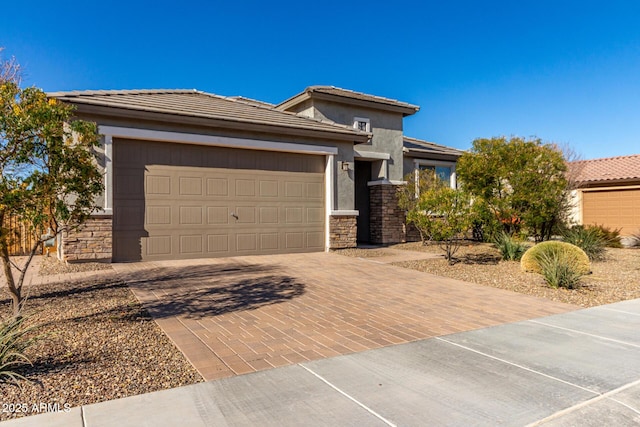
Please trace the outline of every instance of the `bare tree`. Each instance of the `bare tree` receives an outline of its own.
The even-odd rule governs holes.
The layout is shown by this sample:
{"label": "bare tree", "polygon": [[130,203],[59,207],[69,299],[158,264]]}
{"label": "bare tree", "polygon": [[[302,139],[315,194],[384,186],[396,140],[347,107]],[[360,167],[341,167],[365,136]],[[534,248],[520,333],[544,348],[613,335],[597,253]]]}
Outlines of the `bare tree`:
{"label": "bare tree", "polygon": [[17,61],[13,56],[7,60],[2,57],[2,52],[5,48],[0,46],[0,84],[9,81],[15,82],[18,86],[21,82],[21,68]]}

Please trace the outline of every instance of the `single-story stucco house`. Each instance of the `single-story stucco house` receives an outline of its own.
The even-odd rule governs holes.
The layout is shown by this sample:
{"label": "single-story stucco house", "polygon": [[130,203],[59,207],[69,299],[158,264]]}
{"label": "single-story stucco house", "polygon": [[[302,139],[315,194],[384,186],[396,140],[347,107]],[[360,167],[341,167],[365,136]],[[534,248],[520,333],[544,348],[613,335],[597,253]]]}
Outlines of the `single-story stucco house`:
{"label": "single-story stucco house", "polygon": [[419,169],[430,168],[455,186],[455,164],[462,151],[403,136],[403,118],[416,113],[420,107],[405,102],[328,86],[313,86],[277,105],[240,97],[224,97],[193,90],[144,90],[56,92],[48,95],[75,106],[77,118],[97,122],[103,143],[97,159],[105,174],[105,192],[98,202],[102,209],[90,219],[81,230],[64,235],[59,246],[59,255],[68,261],[98,259],[115,262],[318,251],[356,246],[357,242],[394,243],[407,240],[404,213],[397,207],[396,190],[405,175]]}
{"label": "single-story stucco house", "polygon": [[572,178],[576,183],[577,188],[574,192],[574,206],[573,219],[580,224],[602,225],[612,229],[620,229],[621,236],[627,236],[640,232],[640,154],[634,155],[579,161],[569,163],[569,168]]}

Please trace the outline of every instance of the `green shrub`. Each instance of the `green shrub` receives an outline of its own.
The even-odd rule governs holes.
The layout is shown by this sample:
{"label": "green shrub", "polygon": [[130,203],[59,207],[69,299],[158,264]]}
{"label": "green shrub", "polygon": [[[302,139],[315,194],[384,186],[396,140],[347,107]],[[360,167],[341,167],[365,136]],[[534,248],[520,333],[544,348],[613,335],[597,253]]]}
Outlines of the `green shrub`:
{"label": "green shrub", "polygon": [[605,258],[605,249],[607,242],[601,231],[595,227],[577,225],[565,230],[563,237],[564,241],[579,247],[586,253],[590,260],[601,260]]}
{"label": "green shrub", "polygon": [[562,257],[575,268],[578,273],[582,275],[590,273],[590,264],[588,256],[583,250],[576,246],[569,243],[557,241],[546,241],[537,244],[526,251],[521,259],[521,267],[523,271],[530,272],[542,273],[542,269],[539,263],[542,254],[560,253]]}
{"label": "green shrub", "polygon": [[512,261],[519,261],[527,250],[527,246],[523,242],[519,241],[506,233],[502,232],[498,236],[495,241],[495,245],[501,253],[503,260]]}
{"label": "green shrub", "polygon": [[560,287],[571,289],[577,289],[580,284],[580,280],[583,275],[580,271],[580,266],[576,264],[576,261],[569,256],[567,256],[568,252],[552,250],[541,252],[538,258],[538,263],[541,269],[541,273],[546,283],[550,286],[555,288]]}
{"label": "green shrub", "polygon": [[31,328],[24,328],[24,318],[20,317],[18,318],[12,318],[8,320],[3,320],[0,326],[0,380],[9,380],[17,384],[19,379],[24,379],[26,378],[15,371],[17,367],[31,363],[28,358],[24,355],[24,351],[33,343],[34,339],[25,337]]}
{"label": "green shrub", "polygon": [[612,230],[602,225],[596,225],[587,225],[586,228],[595,230],[596,232],[600,234],[605,243],[605,247],[616,248],[623,248],[620,239],[620,228]]}

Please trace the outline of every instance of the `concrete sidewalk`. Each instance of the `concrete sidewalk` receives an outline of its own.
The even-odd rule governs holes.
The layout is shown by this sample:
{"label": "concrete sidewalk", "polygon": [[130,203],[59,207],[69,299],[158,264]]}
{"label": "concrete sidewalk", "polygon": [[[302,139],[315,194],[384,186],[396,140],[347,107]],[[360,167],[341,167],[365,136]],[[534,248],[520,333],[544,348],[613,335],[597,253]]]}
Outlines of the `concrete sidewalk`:
{"label": "concrete sidewalk", "polygon": [[468,426],[493,425],[597,426],[608,425],[627,426],[640,424],[640,299],[615,304],[434,338],[244,375],[158,392],[74,408],[70,412],[40,415],[7,422],[2,426],[176,426],[200,426],[397,425],[463,425]]}

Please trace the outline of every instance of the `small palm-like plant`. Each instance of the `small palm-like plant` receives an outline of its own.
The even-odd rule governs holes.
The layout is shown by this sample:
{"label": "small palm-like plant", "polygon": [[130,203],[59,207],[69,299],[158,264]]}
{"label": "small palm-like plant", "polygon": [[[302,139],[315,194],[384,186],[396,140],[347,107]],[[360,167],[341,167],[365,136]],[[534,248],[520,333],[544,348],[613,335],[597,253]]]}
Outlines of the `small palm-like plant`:
{"label": "small palm-like plant", "polygon": [[16,368],[24,365],[31,364],[30,360],[25,356],[24,351],[34,342],[34,338],[30,338],[26,336],[31,329],[24,326],[24,317],[12,317],[11,319],[3,320],[0,326],[0,381],[10,381],[18,385],[18,380],[26,380],[24,376],[16,372]]}
{"label": "small palm-like plant", "polygon": [[538,264],[541,269],[541,273],[546,283],[550,286],[556,288],[560,287],[570,289],[577,289],[580,285],[580,280],[583,275],[573,261],[562,252],[555,250],[541,252],[538,257]]}
{"label": "small palm-like plant", "polygon": [[595,227],[585,227],[577,224],[564,232],[563,241],[570,243],[581,248],[586,253],[590,260],[603,260],[605,257],[605,248],[607,244],[607,241],[600,230]]}
{"label": "small palm-like plant", "polygon": [[512,261],[520,261],[521,257],[527,251],[527,246],[522,242],[517,240],[508,234],[503,232],[498,235],[495,241],[495,245],[501,253],[503,260]]}

